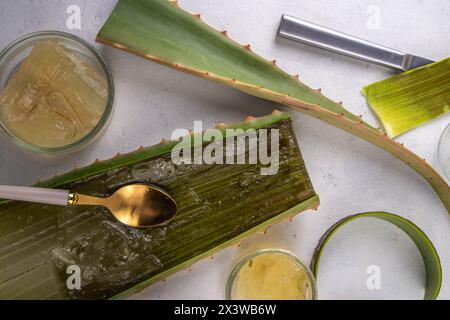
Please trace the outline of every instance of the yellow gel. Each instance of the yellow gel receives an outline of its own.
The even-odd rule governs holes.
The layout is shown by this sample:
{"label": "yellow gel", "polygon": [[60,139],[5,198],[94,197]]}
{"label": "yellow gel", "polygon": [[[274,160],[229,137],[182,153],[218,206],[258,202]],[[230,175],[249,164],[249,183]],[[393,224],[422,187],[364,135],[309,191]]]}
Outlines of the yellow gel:
{"label": "yellow gel", "polygon": [[249,260],[238,272],[235,284],[234,293],[235,299],[240,300],[308,300],[312,299],[312,290],[310,281],[304,269],[294,258],[285,254],[269,253],[271,252],[258,255]]}
{"label": "yellow gel", "polygon": [[83,138],[97,125],[105,110],[107,101],[107,88],[106,77],[95,70],[56,42],[51,40],[47,40],[39,43],[34,47],[31,53],[20,65],[17,72],[10,80],[5,89],[0,96],[0,116],[3,124],[13,135],[30,144],[41,147],[53,148],[65,146],[76,142]]}

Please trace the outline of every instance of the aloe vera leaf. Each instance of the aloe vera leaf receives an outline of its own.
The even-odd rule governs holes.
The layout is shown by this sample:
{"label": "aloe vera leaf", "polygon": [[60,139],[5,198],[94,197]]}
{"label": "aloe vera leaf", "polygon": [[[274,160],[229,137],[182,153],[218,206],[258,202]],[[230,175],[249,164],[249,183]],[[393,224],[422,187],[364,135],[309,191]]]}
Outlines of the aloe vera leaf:
{"label": "aloe vera leaf", "polygon": [[[142,289],[152,283],[165,278],[171,273],[184,269],[201,258],[212,255],[220,249],[235,243],[254,232],[264,230],[273,224],[305,210],[317,208],[319,200],[312,186],[299,150],[289,115],[275,111],[272,115],[259,118],[247,118],[245,122],[234,125],[221,125],[217,127],[227,137],[234,137],[228,129],[278,129],[280,134],[279,167],[278,174],[271,176],[260,176],[261,164],[227,165],[174,165],[171,160],[171,151],[178,141],[164,141],[153,147],[145,148],[104,161],[96,161],[91,165],[55,177],[37,184],[41,187],[63,188],[104,197],[121,185],[136,181],[152,182],[162,186],[176,199],[180,209],[178,215],[168,224],[158,227],[140,230],[129,228],[115,221],[105,209],[96,207],[64,207],[9,201],[0,201],[0,298],[7,299],[54,298],[122,298]],[[73,263],[79,265],[84,272],[96,272],[92,280],[87,273],[82,283],[82,291],[67,291],[65,266]],[[202,142],[193,135],[190,142]],[[192,146],[197,148],[206,146],[205,142]],[[101,265],[105,270],[94,269]]]}
{"label": "aloe vera leaf", "polygon": [[119,0],[111,15],[97,36],[97,41],[132,53],[161,64],[238,89],[249,94],[282,104],[315,117],[368,141],[394,155],[426,179],[436,192],[446,208],[450,212],[450,187],[446,182],[426,161],[407,149],[401,144],[387,137],[385,133],[372,127],[357,116],[349,112],[339,103],[333,101],[321,94],[320,90],[314,90],[301,83],[298,77],[290,75],[278,68],[275,61],[269,62],[254,53],[249,45],[243,46],[230,39],[225,31],[219,32],[203,22],[199,15],[192,15],[180,8],[176,1],[158,0]]}
{"label": "aloe vera leaf", "polygon": [[320,261],[326,246],[336,232],[343,226],[348,223],[357,219],[369,217],[383,220],[393,224],[405,232],[414,242],[422,255],[426,271],[426,282],[424,300],[433,300],[438,297],[442,283],[442,269],[439,256],[432,242],[423,231],[412,222],[400,216],[384,212],[369,212],[348,216],[337,222],[326,231],[317,244],[310,266],[316,278],[318,277]]}
{"label": "aloe vera leaf", "polygon": [[400,74],[364,87],[363,92],[369,104],[380,120],[389,137],[393,138],[402,134],[450,111],[450,58]]}

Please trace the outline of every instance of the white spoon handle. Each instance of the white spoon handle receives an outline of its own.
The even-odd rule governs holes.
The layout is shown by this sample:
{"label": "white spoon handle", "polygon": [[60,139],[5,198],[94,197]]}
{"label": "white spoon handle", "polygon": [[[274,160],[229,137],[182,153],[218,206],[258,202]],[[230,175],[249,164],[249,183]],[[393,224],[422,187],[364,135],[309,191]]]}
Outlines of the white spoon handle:
{"label": "white spoon handle", "polygon": [[67,206],[68,204],[69,191],[65,190],[52,189],[42,188],[29,187],[9,186],[0,185],[0,199],[6,199],[40,203],[58,205]]}

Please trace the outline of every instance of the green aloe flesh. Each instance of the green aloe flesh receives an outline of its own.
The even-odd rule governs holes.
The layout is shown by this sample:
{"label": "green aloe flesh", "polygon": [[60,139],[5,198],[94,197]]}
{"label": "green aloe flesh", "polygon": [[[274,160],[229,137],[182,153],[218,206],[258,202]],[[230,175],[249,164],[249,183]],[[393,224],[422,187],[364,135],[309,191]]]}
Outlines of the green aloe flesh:
{"label": "green aloe flesh", "polygon": [[[97,161],[91,165],[37,184],[42,187],[55,187],[73,190],[98,196],[106,196],[122,185],[138,181],[157,184],[165,189],[176,199],[180,209],[178,215],[167,224],[149,229],[135,229],[127,227],[114,220],[107,210],[99,207],[65,207],[9,201],[0,202],[0,299],[48,299],[125,297],[172,273],[186,268],[199,259],[211,255],[221,248],[236,243],[253,232],[260,231],[283,219],[287,219],[304,210],[317,208],[319,200],[313,189],[298,147],[290,118],[287,114],[276,112],[270,116],[248,120],[235,126],[221,127],[223,131],[227,128],[258,129],[263,128],[278,129],[280,134],[279,165],[278,175],[260,175],[261,164],[243,164],[235,165],[217,164],[175,165],[171,159],[171,149],[179,142],[167,142],[105,161]],[[66,284],[67,277],[66,270],[69,265],[77,265],[82,272],[81,290],[68,290]],[[206,141],[195,148],[205,147]]]}
{"label": "green aloe flesh", "polygon": [[450,111],[450,58],[416,69],[412,70],[369,85],[363,88],[363,92],[369,104],[382,123],[389,137],[393,138],[425,123]]}
{"label": "green aloe flesh", "polygon": [[285,105],[320,119],[374,144],[397,157],[426,179],[436,192],[446,208],[450,211],[450,188],[446,181],[429,165],[421,158],[395,141],[388,138],[385,133],[368,125],[359,117],[346,110],[341,103],[335,102],[321,94],[320,90],[314,90],[299,81],[298,76],[290,75],[278,68],[275,61],[269,62],[252,52],[251,47],[247,45],[243,46],[230,39],[224,31],[220,32],[210,27],[201,20],[199,15],[193,15],[181,9],[175,1],[159,0],[119,0],[111,15],[98,34],[97,41],[135,54],[158,63],[229,86],[250,94]]}

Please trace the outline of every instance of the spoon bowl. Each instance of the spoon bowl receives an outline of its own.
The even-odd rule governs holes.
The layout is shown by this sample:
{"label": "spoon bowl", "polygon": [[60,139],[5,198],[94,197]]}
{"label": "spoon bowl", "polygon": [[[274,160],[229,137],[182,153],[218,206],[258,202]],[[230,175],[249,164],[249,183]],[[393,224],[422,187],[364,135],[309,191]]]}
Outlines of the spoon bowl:
{"label": "spoon bowl", "polygon": [[120,188],[110,196],[105,198],[100,198],[79,194],[75,194],[76,199],[72,205],[100,205],[109,209],[115,218],[122,223],[135,228],[144,228],[159,225],[169,221],[176,215],[178,208],[176,201],[165,191],[152,185],[142,184],[132,184]]}
{"label": "spoon bowl", "polygon": [[119,189],[114,194],[107,198],[108,203],[108,207],[114,216],[121,222],[130,226],[139,227],[155,226],[166,222],[172,219],[176,214],[178,209],[175,201],[166,193],[162,190],[154,187],[142,184],[135,184],[126,186]]}

